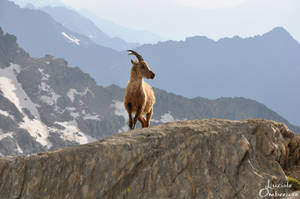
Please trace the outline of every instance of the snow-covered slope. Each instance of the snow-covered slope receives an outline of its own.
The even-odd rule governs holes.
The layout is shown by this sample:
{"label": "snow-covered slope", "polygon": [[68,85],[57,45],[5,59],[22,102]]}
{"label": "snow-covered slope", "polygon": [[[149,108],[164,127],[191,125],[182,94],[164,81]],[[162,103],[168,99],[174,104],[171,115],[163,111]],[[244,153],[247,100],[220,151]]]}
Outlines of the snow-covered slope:
{"label": "snow-covered slope", "polygon": [[[55,121],[53,126],[45,124],[41,119],[41,116],[38,109],[45,104],[52,107],[59,112],[63,111],[57,106],[57,101],[61,96],[54,91],[47,83],[47,81],[51,75],[43,73],[43,69],[39,68],[38,70],[41,76],[41,81],[39,87],[39,92],[44,94],[37,97],[41,100],[34,103],[22,87],[22,83],[18,81],[17,77],[23,70],[27,70],[16,64],[11,64],[10,66],[0,69],[0,89],[2,97],[10,102],[22,116],[22,121],[17,122],[15,128],[24,130],[33,138],[31,139],[41,145],[46,151],[54,147],[59,147],[52,143],[49,138],[52,138],[51,132],[57,134],[59,139],[63,142],[70,142],[76,144],[84,144],[96,140],[96,139],[86,134],[80,130],[74,116],[73,115],[73,120],[61,122],[62,121]],[[14,138],[13,131],[6,131],[0,128],[0,141],[7,137]],[[14,119],[14,116],[6,110],[2,110],[3,107],[0,107],[0,114],[4,117]],[[16,153],[24,153],[17,140],[14,140],[17,147]],[[84,120],[89,120],[88,115],[84,115]],[[94,114],[94,120],[99,118],[97,114]],[[74,107],[73,111],[77,109]],[[75,96],[72,98],[74,101]]]}
{"label": "snow-covered slope", "polygon": [[77,45],[80,45],[80,40],[73,36],[71,36],[64,32],[60,33],[65,37],[68,42],[73,43]]}
{"label": "snow-covered slope", "polygon": [[[36,138],[36,141],[45,147],[49,149],[52,145],[48,140],[49,134],[47,126],[40,121],[40,116],[37,109],[37,105],[32,102],[23,89],[21,84],[18,81],[16,77],[20,70],[20,66],[13,64],[8,67],[0,70],[0,89],[4,98],[6,98],[15,105],[18,110],[23,116],[23,122],[19,122],[19,128],[24,129],[33,137]],[[34,117],[30,118],[27,115],[29,113]],[[25,110],[28,110],[27,114],[26,115]]]}

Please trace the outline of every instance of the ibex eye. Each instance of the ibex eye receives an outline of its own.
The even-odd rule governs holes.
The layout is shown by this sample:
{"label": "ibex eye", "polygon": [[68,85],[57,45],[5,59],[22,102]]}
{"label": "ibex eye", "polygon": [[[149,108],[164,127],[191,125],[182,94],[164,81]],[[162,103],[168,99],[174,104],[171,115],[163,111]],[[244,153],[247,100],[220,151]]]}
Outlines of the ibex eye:
{"label": "ibex eye", "polygon": [[145,69],[145,67],[146,66],[142,65],[142,69]]}

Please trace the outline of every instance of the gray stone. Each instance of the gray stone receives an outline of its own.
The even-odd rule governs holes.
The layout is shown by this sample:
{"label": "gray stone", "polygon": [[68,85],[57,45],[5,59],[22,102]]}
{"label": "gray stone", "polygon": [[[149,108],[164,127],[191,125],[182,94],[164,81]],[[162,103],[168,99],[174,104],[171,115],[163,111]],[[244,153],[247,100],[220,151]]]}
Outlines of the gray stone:
{"label": "gray stone", "polygon": [[[259,191],[267,185],[268,179],[273,184],[284,183],[286,178],[283,168],[287,167],[287,159],[291,156],[287,151],[291,144],[294,134],[283,124],[271,121],[261,120],[247,120],[237,121],[210,119],[203,120],[185,121],[165,124],[146,129],[141,129],[115,135],[94,143],[67,148],[52,152],[39,153],[28,157],[0,158],[0,182],[5,182],[0,184],[0,198],[22,198],[39,199],[43,198],[102,199],[116,199],[120,198],[137,199],[153,199],[172,198],[176,199],[193,198],[212,198],[216,199],[249,198],[259,198]],[[282,189],[278,190],[289,194],[289,190]]]}
{"label": "gray stone", "polygon": [[30,154],[34,151],[41,151],[39,152],[45,151],[45,149],[41,144],[36,141],[36,138],[32,137],[25,129],[17,129],[12,135],[15,140],[19,145],[25,155]]}
{"label": "gray stone", "polygon": [[10,155],[21,155],[18,152],[16,143],[14,139],[12,137],[8,136],[0,140],[0,154],[5,155],[3,156]]}

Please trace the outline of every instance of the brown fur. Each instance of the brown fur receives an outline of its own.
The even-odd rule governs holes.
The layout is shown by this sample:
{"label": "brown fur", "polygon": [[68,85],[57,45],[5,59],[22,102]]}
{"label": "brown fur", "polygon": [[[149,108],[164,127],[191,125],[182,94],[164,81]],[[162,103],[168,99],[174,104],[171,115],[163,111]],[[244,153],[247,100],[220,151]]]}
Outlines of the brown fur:
{"label": "brown fur", "polygon": [[[139,60],[138,62],[131,60],[132,66],[130,75],[130,79],[128,83],[126,88],[124,101],[124,105],[129,115],[129,128],[134,129],[136,125],[138,119],[141,123],[143,128],[150,126],[150,122],[153,112],[153,106],[155,102],[155,98],[153,90],[151,86],[145,82],[144,82],[143,78],[152,79],[154,78],[155,74],[152,72],[147,64],[140,55],[131,50],[129,54],[135,54]],[[132,118],[132,114],[136,114],[133,120]],[[145,120],[144,115],[147,115]]]}

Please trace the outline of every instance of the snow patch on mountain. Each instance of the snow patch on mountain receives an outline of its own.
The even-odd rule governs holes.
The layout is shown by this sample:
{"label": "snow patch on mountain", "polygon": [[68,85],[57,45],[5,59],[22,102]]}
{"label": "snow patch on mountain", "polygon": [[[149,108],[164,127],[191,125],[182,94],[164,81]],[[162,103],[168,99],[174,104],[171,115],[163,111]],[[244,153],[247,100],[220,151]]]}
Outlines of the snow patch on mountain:
{"label": "snow patch on mountain", "polygon": [[60,135],[62,139],[79,143],[80,144],[85,144],[91,142],[96,141],[96,139],[90,136],[86,135],[78,128],[77,123],[74,119],[73,121],[65,122],[55,122],[55,123],[64,127],[64,130],[60,131],[62,132]]}
{"label": "snow patch on mountain", "polygon": [[83,120],[99,120],[100,122],[101,119],[99,115],[94,113],[95,114],[87,114],[83,116]]}
{"label": "snow patch on mountain", "polygon": [[15,105],[22,114],[23,112],[22,108],[25,108],[29,110],[31,114],[37,118],[40,118],[39,115],[36,104],[34,104],[23,89],[21,84],[18,81],[16,76],[20,70],[20,66],[15,64],[11,64],[8,68],[0,69],[0,89],[3,93],[3,96],[10,100],[11,102],[15,104]]}
{"label": "snow patch on mountain", "polygon": [[74,119],[80,117],[80,114],[77,112],[72,112],[71,110],[70,114]]}
{"label": "snow patch on mountain", "polygon": [[95,113],[85,113],[87,112],[83,109],[80,114],[80,112],[77,112],[75,107],[67,107],[66,110],[70,111],[70,115],[75,119],[80,117],[81,116],[83,120],[96,120],[101,121],[101,118],[99,114]]}
{"label": "snow patch on mountain", "polygon": [[80,92],[73,88],[71,88],[67,93],[67,95],[73,103],[75,99],[76,94],[77,95],[78,95],[82,97],[83,96],[85,96],[89,91],[92,95],[93,97],[94,95],[94,93],[93,92],[88,89],[90,88],[86,88],[85,91],[81,92]]}
{"label": "snow patch on mountain", "polygon": [[[16,88],[12,81],[9,78],[5,77],[0,77],[0,88],[2,92],[4,97],[5,97],[14,103],[19,110],[21,110],[20,104],[19,100],[16,95]],[[2,71],[4,70],[1,70],[1,74],[2,76]]]}
{"label": "snow patch on mountain", "polygon": [[161,115],[159,120],[155,119],[151,119],[152,122],[157,123],[164,123],[177,121],[171,114],[170,112],[166,113],[163,113],[165,114]]}
{"label": "snow patch on mountain", "polygon": [[75,37],[71,35],[66,34],[68,33],[63,32],[60,34],[62,34],[64,38],[65,38],[71,43],[73,43],[77,45],[80,45],[80,40]]}
{"label": "snow patch on mountain", "polygon": [[[10,132],[9,133],[1,134],[0,135],[0,140],[5,139],[3,138],[9,137],[13,139],[13,135],[12,134],[14,133]],[[17,148],[18,149],[14,150],[21,154],[23,153],[23,151],[17,142],[13,142],[16,144]],[[0,152],[0,157],[3,156]]]}
{"label": "snow patch on mountain", "polygon": [[[17,77],[21,70],[20,65],[12,64],[8,67],[0,70],[0,88],[2,95],[15,105],[18,110],[23,114],[23,121],[18,124],[18,128],[25,129],[36,141],[46,148],[50,149],[53,145],[49,140],[50,132],[57,132],[63,140],[84,144],[97,140],[91,136],[85,135],[78,127],[76,120],[65,122],[54,122],[59,125],[64,129],[49,127],[40,120],[40,116],[37,107],[41,106],[33,103],[24,90]],[[61,96],[55,92],[47,82],[51,76],[41,68],[38,69],[41,75],[41,82],[39,86],[40,92],[41,94],[40,99],[47,104],[53,106]],[[77,111],[75,107],[67,107],[66,109],[70,111],[74,119],[81,116],[84,120],[88,119],[93,120],[100,120],[100,116],[95,113],[87,113],[83,110],[83,116]],[[76,95],[83,96],[89,92],[94,95],[88,88],[84,90],[86,91],[80,92],[75,89],[70,89],[67,96],[74,102]],[[0,110],[0,114],[14,119],[10,113],[4,110]],[[13,133],[0,134],[0,140],[10,136],[13,139]],[[34,117],[34,119],[30,119],[24,112],[25,107]],[[24,153],[16,141],[16,151],[21,154]],[[58,109],[55,105],[53,109]]]}
{"label": "snow patch on mountain", "polygon": [[[32,102],[23,89],[21,85],[18,81],[16,76],[19,71],[20,73],[20,66],[15,64],[11,64],[8,68],[0,69],[0,88],[4,96],[8,99],[13,103],[14,103],[18,110],[24,115],[23,122],[19,123],[20,127],[28,131],[32,137],[36,138],[37,142],[44,146],[51,147],[52,145],[48,140],[49,134],[47,128],[43,123],[39,121],[40,117],[37,109],[37,105]],[[27,108],[30,112],[36,119],[31,120],[23,111],[23,108]]]}
{"label": "snow patch on mountain", "polygon": [[6,111],[0,109],[0,114],[5,116],[8,117],[9,117],[14,120],[13,116],[11,115]]}
{"label": "snow patch on mountain", "polygon": [[173,116],[172,116],[170,112],[169,112],[167,113],[166,113],[162,115],[161,114],[161,118],[160,121],[164,123],[168,122],[172,122],[176,121]]}
{"label": "snow patch on mountain", "polygon": [[17,147],[17,151],[21,154],[23,154],[24,153],[22,149],[17,142],[15,142]]}
{"label": "snow patch on mountain", "polygon": [[[40,68],[38,69],[42,76],[41,80],[44,81],[48,81],[50,77],[50,75],[45,73],[43,69]],[[49,63],[50,63],[50,62],[49,61]]]}
{"label": "snow patch on mountain", "polygon": [[57,100],[57,99],[61,97],[59,94],[55,93],[53,89],[45,82],[42,81],[40,85],[39,86],[40,91],[43,91],[47,93],[47,95],[41,95],[40,98],[42,101],[49,105],[55,105]]}
{"label": "snow patch on mountain", "polygon": [[116,100],[112,100],[112,104],[110,106],[114,109],[114,113],[115,115],[123,117],[125,121],[125,125],[120,129],[118,130],[119,134],[121,132],[128,131],[129,129],[128,124],[127,126],[128,120],[128,114],[124,106],[123,102]]}
{"label": "snow patch on mountain", "polygon": [[22,128],[28,131],[30,135],[34,138],[36,138],[36,141],[38,142],[43,146],[47,146],[45,147],[49,148],[53,145],[52,144],[48,139],[49,133],[47,126],[40,121],[35,119],[32,120],[27,117],[27,116],[24,118],[24,122],[20,123],[20,128]]}
{"label": "snow patch on mountain", "polygon": [[66,110],[71,111],[76,111],[76,108],[74,107],[66,107]]}
{"label": "snow patch on mountain", "polygon": [[74,107],[66,107],[66,110],[69,111],[71,116],[75,119],[79,117],[80,117],[80,113],[76,111],[76,108]]}
{"label": "snow patch on mountain", "polygon": [[120,116],[121,116],[126,120],[128,121],[128,114],[124,106],[123,102],[116,100],[112,100],[113,104],[112,102],[111,107],[115,109],[115,112],[114,110],[115,115]]}
{"label": "snow patch on mountain", "polygon": [[0,140],[4,139],[6,137],[12,137],[12,132],[10,132],[8,133],[0,134]]}
{"label": "snow patch on mountain", "polygon": [[[47,82],[49,80],[50,76],[50,75],[44,72],[44,69],[40,68],[38,69],[41,75],[42,76],[40,86],[39,84],[40,93],[43,93],[43,95],[40,96],[40,99],[45,103],[52,106],[53,105],[55,105],[57,101],[61,96],[54,91]],[[45,92],[47,94],[44,94]],[[57,109],[57,107],[54,108]]]}

